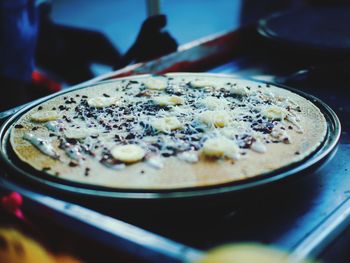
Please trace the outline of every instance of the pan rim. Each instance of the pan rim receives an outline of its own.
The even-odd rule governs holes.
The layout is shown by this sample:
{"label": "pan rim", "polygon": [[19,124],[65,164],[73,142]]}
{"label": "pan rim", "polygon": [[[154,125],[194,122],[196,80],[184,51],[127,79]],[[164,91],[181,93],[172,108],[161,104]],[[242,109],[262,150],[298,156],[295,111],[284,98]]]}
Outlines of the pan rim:
{"label": "pan rim", "polygon": [[[9,156],[9,148],[11,149],[9,141],[9,134],[14,122],[26,112],[39,104],[52,98],[69,92],[75,90],[116,81],[116,79],[103,81],[93,84],[79,85],[40,99],[29,104],[11,117],[3,124],[0,130],[0,139],[1,143],[0,156],[3,162],[10,172],[15,172],[18,177],[22,176],[36,184],[65,193],[95,197],[118,199],[146,200],[176,199],[191,198],[213,196],[244,191],[281,181],[308,169],[317,164],[330,155],[337,145],[341,132],[341,124],[335,112],[326,104],[314,96],[299,90],[284,85],[247,78],[242,78],[226,74],[204,73],[194,73],[180,72],[165,74],[167,76],[179,76],[192,75],[237,79],[241,79],[264,84],[269,84],[292,91],[315,104],[326,118],[327,128],[327,132],[325,137],[320,146],[302,160],[273,171],[250,178],[238,181],[201,187],[184,188],[162,189],[151,190],[145,189],[121,189],[117,188],[101,187],[80,183],[75,183],[65,179],[52,180],[52,175],[49,181],[16,166]],[[117,81],[130,79],[144,78],[151,75],[149,74],[118,78]]]}
{"label": "pan rim", "polygon": [[[264,38],[291,48],[304,49],[311,50],[319,55],[325,53],[325,55],[346,55],[350,54],[350,47],[338,47],[313,43],[306,41],[288,39],[284,37],[277,34],[274,30],[269,27],[269,23],[275,19],[277,19],[286,15],[290,15],[297,14],[300,12],[314,10],[314,8],[305,7],[303,8],[298,8],[290,10],[284,11],[279,11],[262,18],[259,20],[255,29],[258,34]],[[329,6],[320,6],[316,8],[321,11],[329,9]],[[336,6],[332,8],[334,9],[340,8]]]}

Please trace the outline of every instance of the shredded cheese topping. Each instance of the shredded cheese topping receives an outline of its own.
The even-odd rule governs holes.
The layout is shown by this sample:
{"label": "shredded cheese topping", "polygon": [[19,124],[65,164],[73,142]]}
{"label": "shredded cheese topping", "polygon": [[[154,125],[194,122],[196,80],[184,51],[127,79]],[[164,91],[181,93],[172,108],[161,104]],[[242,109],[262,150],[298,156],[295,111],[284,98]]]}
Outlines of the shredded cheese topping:
{"label": "shredded cheese topping", "polygon": [[[201,154],[213,158],[228,158],[238,161],[241,151],[247,153],[247,149],[260,153],[266,153],[266,144],[273,143],[291,143],[288,133],[288,129],[293,129],[302,133],[298,117],[300,110],[294,103],[285,98],[278,98],[272,93],[268,91],[268,85],[263,84],[252,87],[243,85],[238,81],[218,82],[208,79],[195,79],[191,81],[184,79],[159,76],[151,78],[145,81],[124,81],[112,93],[94,97],[72,95],[65,98],[65,104],[71,104],[66,109],[64,104],[59,106],[61,110],[67,112],[61,119],[53,121],[45,115],[58,116],[50,109],[38,110],[32,117],[33,121],[52,121],[43,124],[60,142],[60,146],[73,161],[79,160],[78,166],[84,159],[80,156],[89,155],[112,169],[121,169],[122,165],[142,161],[146,161],[155,166],[162,167],[156,159],[176,156],[181,160],[193,163],[198,161]],[[51,114],[44,114],[46,110]]]}

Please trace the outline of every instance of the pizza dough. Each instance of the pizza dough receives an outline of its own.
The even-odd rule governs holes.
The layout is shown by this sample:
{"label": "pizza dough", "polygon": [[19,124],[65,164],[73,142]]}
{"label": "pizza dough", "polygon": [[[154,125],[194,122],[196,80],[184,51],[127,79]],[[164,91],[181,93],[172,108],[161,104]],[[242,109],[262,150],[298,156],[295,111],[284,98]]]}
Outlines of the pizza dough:
{"label": "pizza dough", "polygon": [[326,121],[322,113],[312,102],[290,91],[267,84],[219,75],[180,73],[161,76],[138,76],[103,83],[65,93],[34,107],[17,120],[12,129],[10,139],[12,147],[19,159],[42,172],[65,180],[98,186],[127,189],[170,189],[216,185],[238,181],[268,173],[304,159],[311,154],[323,141],[327,131]]}

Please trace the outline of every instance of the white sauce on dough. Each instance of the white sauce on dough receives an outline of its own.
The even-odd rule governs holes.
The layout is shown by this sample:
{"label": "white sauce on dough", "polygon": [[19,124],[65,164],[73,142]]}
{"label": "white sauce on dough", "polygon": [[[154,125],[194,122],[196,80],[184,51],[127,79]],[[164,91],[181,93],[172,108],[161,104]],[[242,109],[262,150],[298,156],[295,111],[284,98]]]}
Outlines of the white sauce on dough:
{"label": "white sauce on dough", "polygon": [[[280,94],[290,94],[285,91],[281,93],[275,88],[269,90],[268,85],[228,78],[204,78],[192,76],[190,77],[158,77],[162,82],[161,88],[154,88],[153,84],[159,86],[159,82],[144,86],[145,78],[118,81],[108,89],[96,90],[88,88],[77,92],[73,91],[55,98],[52,104],[47,103],[28,112],[16,124],[23,124],[25,133],[19,129],[11,134],[11,143],[23,139],[51,158],[47,165],[54,165],[60,154],[60,166],[81,171],[82,176],[88,176],[88,168],[95,169],[99,167],[108,174],[113,182],[113,175],[128,173],[148,173],[149,169],[154,174],[166,174],[170,164],[175,166],[182,162],[187,172],[180,176],[188,176],[191,185],[216,175],[213,167],[221,168],[221,164],[237,166],[255,157],[260,164],[269,155],[269,151],[279,145],[291,144],[293,151],[288,153],[291,161],[297,160],[311,149],[309,144],[299,138],[294,142],[296,134],[310,131],[304,126],[306,112],[302,111],[295,101],[299,101],[299,97],[283,98]],[[135,144],[144,150],[144,158],[131,163],[123,162],[123,158],[116,159],[110,152],[115,146]],[[50,111],[54,107],[60,111],[60,119],[41,123],[31,122],[30,116],[39,111]],[[233,146],[222,154],[210,154],[216,149],[204,149],[205,141],[218,139]],[[87,102],[95,96],[101,98],[118,98],[118,105],[109,104],[93,107]],[[156,103],[155,97],[176,98],[176,103]],[[67,132],[74,130],[87,136],[67,136]],[[147,176],[143,176],[142,183],[147,184]],[[97,177],[93,183],[103,185]],[[158,178],[157,184],[162,185],[162,178]],[[54,175],[54,170],[44,170]],[[137,182],[129,182],[137,188]],[[238,172],[239,176],[245,176],[245,173]],[[36,168],[42,170],[46,165]],[[195,87],[191,86],[191,82],[196,83]],[[206,158],[211,160],[206,164]],[[178,170],[172,167],[174,173]],[[248,177],[253,172],[247,172]],[[139,187],[148,187],[146,184]],[[227,168],[227,173],[232,170]],[[235,151],[231,149],[234,145]]]}
{"label": "white sauce on dough", "polygon": [[50,142],[42,138],[40,138],[31,133],[26,133],[23,137],[24,139],[28,141],[38,149],[44,154],[49,156],[55,159],[59,159],[59,155],[55,152],[54,148]]}

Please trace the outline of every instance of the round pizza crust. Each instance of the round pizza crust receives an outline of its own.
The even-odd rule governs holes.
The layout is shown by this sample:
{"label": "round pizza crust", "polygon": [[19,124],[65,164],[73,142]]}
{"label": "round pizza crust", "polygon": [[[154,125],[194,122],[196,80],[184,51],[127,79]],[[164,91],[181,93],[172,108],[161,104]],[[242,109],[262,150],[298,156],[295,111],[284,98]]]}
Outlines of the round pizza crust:
{"label": "round pizza crust", "polygon": [[[322,113],[312,102],[297,94],[278,87],[257,82],[211,74],[171,74],[161,77],[174,83],[190,83],[191,81],[204,80],[219,86],[228,83],[235,83],[239,86],[249,87],[250,91],[260,90],[279,98],[286,98],[298,107],[298,126],[302,127],[302,134],[296,129],[288,129],[290,143],[271,143],[265,144],[266,152],[262,153],[248,148],[242,148],[240,157],[237,161],[230,158],[207,158],[201,154],[201,149],[197,150],[199,162],[188,162],[181,159],[176,156],[162,157],[161,167],[157,167],[144,160],[127,165],[120,169],[112,169],[100,163],[99,158],[86,155],[81,163],[72,165],[72,161],[59,146],[59,142],[46,127],[44,122],[33,122],[31,115],[39,111],[48,111],[54,109],[64,119],[70,119],[69,125],[84,126],[86,121],[71,118],[75,113],[75,103],[66,103],[73,97],[77,105],[81,99],[108,95],[108,97],[119,96],[128,92],[124,87],[131,84],[144,86],[145,81],[153,77],[148,75],[127,78],[99,84],[59,95],[34,107],[19,118],[13,126],[10,137],[11,146],[19,159],[33,168],[51,176],[65,180],[95,186],[125,189],[173,189],[212,186],[240,181],[274,171],[302,160],[312,154],[323,141],[327,131],[326,121]],[[56,159],[44,154],[22,137],[27,133],[32,133],[42,138],[46,138],[52,145],[61,158]],[[111,132],[118,134],[118,128],[112,128]],[[181,85],[187,90],[195,87]],[[105,148],[113,148],[111,144]],[[291,123],[284,124],[292,127]]]}

